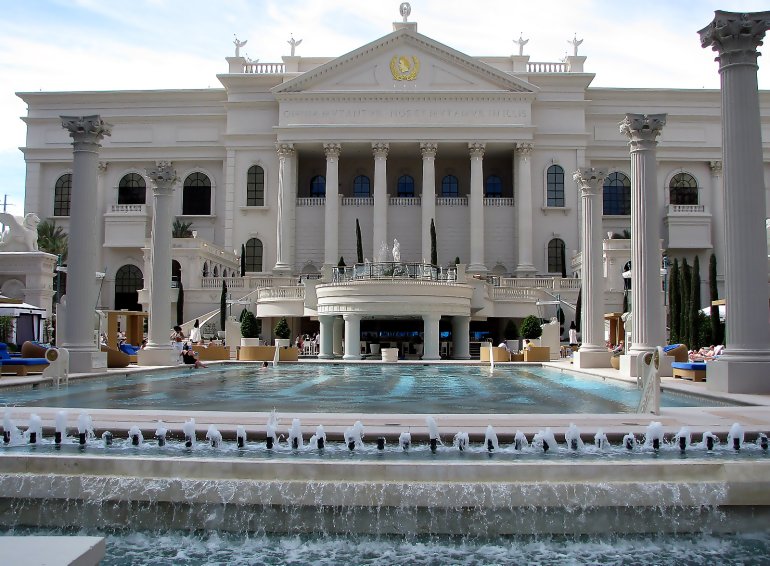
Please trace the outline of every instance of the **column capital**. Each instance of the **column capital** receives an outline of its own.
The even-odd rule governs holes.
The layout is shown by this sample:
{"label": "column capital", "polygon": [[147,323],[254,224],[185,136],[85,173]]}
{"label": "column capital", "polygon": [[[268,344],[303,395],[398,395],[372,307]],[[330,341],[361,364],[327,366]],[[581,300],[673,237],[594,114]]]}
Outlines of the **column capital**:
{"label": "column capital", "polygon": [[471,158],[483,158],[486,146],[486,143],[480,142],[469,142],[468,145],[469,153]]}
{"label": "column capital", "polygon": [[105,173],[106,170],[108,166],[108,162],[104,161],[99,161],[97,166],[98,168],[98,172],[100,175]]}
{"label": "column capital", "polygon": [[284,157],[282,158],[291,157],[294,155],[295,151],[294,145],[291,143],[280,142],[275,144],[276,151],[279,157]]}
{"label": "column capital", "polygon": [[607,174],[606,170],[594,168],[578,168],[578,170],[574,172],[573,179],[577,184],[582,196],[592,196],[597,195],[602,187]]}
{"label": "column capital", "polygon": [[324,152],[327,160],[339,158],[341,151],[341,143],[324,143],[323,146]]}
{"label": "column capital", "polygon": [[619,125],[620,132],[629,138],[632,151],[639,149],[649,149],[653,147],[657,144],[656,138],[660,135],[663,127],[666,124],[667,114],[639,114],[627,113]]}
{"label": "column capital", "polygon": [[110,136],[112,125],[103,121],[99,115],[91,115],[89,116],[60,116],[62,123],[62,127],[67,130],[73,139],[75,144],[81,143],[86,144],[99,145],[104,136]]}
{"label": "column capital", "polygon": [[373,155],[376,158],[387,158],[389,151],[389,143],[385,142],[372,142],[371,146]]}
{"label": "column capital", "polygon": [[698,32],[700,36],[702,48],[710,47],[720,55],[715,60],[720,63],[720,71],[730,65],[740,64],[756,66],[758,54],[757,48],[762,45],[762,40],[770,26],[770,11],[746,13],[730,12],[717,10],[713,21]]}
{"label": "column capital", "polygon": [[176,172],[171,162],[165,161],[158,161],[153,167],[146,169],[146,175],[151,180],[152,184],[153,193],[157,195],[164,195],[173,193],[174,185],[178,179]]}
{"label": "column capital", "polygon": [[534,143],[516,143],[516,151],[519,156],[524,159],[529,158],[531,154],[534,149]]}
{"label": "column capital", "polygon": [[722,175],[723,164],[721,160],[712,160],[708,162],[710,171],[713,176],[718,177]]}
{"label": "column capital", "polygon": [[435,142],[420,142],[420,149],[423,159],[430,158],[435,158],[437,153],[438,144]]}

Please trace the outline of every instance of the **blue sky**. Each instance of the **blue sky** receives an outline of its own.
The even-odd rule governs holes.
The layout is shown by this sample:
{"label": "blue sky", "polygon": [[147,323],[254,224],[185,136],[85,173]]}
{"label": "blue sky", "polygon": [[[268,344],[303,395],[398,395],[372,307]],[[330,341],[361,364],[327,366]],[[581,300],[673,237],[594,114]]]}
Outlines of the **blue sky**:
{"label": "blue sky", "polygon": [[[0,142],[0,166],[5,173],[0,200],[7,194],[11,213],[23,213],[24,161],[18,147],[25,145],[24,104],[13,94],[18,91],[94,90],[221,87],[215,74],[226,72],[225,57],[233,54],[233,35],[249,41],[242,51],[261,62],[279,62],[282,55],[289,55],[288,38],[302,39],[296,54],[304,56],[339,56],[392,31],[391,23],[399,19],[399,1],[387,0],[28,0],[4,0],[0,32],[0,117],[6,133]],[[767,1],[657,0],[630,3],[611,0],[567,0],[531,2],[520,0],[413,0],[410,20],[418,22],[418,31],[469,55],[510,55],[518,50],[512,42],[521,35],[530,40],[525,49],[532,61],[559,61],[571,47],[567,42],[576,34],[583,42],[579,53],[587,56],[586,71],[597,74],[593,86],[661,88],[718,88],[719,80],[713,52],[701,49],[696,31],[711,22],[714,10],[757,11],[768,9]],[[759,87],[770,90],[770,56],[760,57]]]}

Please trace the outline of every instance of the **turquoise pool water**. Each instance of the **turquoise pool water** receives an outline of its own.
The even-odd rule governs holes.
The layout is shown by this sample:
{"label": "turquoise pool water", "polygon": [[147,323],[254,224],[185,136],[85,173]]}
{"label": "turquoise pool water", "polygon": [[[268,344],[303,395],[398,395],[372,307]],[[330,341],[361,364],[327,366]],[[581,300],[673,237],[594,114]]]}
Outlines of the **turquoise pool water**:
{"label": "turquoise pool water", "polygon": [[[196,370],[185,367],[173,371],[74,381],[60,389],[45,387],[34,389],[0,390],[0,406],[43,406],[69,408],[161,409],[174,410],[249,411],[309,412],[447,414],[479,413],[494,414],[541,413],[625,413],[634,411],[641,394],[634,385],[544,368],[498,367],[491,376],[488,367],[459,365],[282,364],[265,370],[253,365],[228,365]],[[712,401],[664,392],[660,402],[665,407],[713,406]]]}

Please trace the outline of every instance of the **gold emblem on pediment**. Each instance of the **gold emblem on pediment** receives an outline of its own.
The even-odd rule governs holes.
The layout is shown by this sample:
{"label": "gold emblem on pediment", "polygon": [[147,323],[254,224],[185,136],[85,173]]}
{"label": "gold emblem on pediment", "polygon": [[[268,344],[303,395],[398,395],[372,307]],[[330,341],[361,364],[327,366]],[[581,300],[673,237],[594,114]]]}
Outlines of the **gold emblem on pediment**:
{"label": "gold emblem on pediment", "polygon": [[402,55],[400,56],[394,56],[390,62],[390,67],[394,81],[410,81],[415,79],[419,71],[420,65],[419,59],[415,56],[410,57]]}

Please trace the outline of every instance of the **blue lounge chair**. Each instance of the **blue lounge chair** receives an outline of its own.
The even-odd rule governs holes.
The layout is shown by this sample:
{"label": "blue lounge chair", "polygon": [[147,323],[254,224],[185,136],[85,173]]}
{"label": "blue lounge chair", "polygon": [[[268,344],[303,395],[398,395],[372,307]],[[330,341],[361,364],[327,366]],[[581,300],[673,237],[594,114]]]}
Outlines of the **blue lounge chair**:
{"label": "blue lounge chair", "polygon": [[41,373],[49,364],[45,358],[35,358],[11,357],[8,351],[7,344],[0,342],[0,372],[4,374],[14,374],[20,376],[25,376],[31,373]]}
{"label": "blue lounge chair", "polygon": [[706,381],[706,362],[672,362],[673,377],[678,378],[692,379],[692,381]]}

